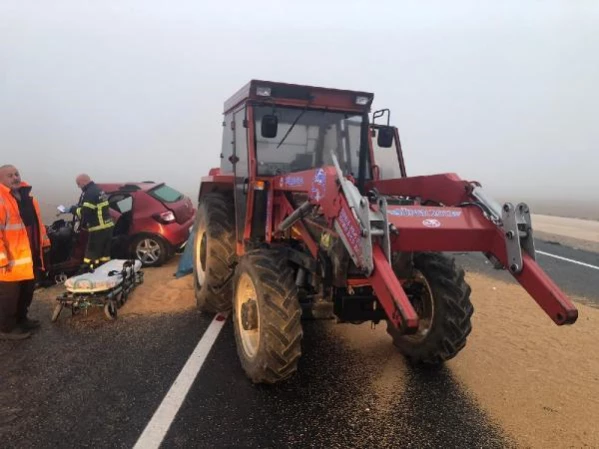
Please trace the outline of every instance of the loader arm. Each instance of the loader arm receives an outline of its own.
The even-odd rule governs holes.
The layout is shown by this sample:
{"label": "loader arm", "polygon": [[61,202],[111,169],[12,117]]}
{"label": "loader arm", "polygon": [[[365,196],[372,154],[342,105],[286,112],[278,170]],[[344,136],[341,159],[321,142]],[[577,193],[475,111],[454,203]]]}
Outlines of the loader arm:
{"label": "loader arm", "polygon": [[398,228],[399,233],[391,243],[394,251],[459,251],[482,252],[495,262],[496,268],[507,269],[557,325],[572,324],[577,320],[578,311],[570,300],[536,262],[532,226],[528,207],[522,203],[515,207],[509,203],[500,206],[489,199],[478,185],[462,180],[454,174],[439,175],[376,181],[368,187],[376,189],[381,195],[400,194],[407,197],[419,197],[424,202],[440,203],[445,207],[403,206],[389,209],[390,222]]}
{"label": "loader arm", "polygon": [[[535,260],[533,237],[528,207],[522,204],[515,207],[508,203],[500,207],[487,197],[479,187],[461,179],[453,174],[375,181],[366,185],[366,189],[376,192],[374,199],[362,196],[355,185],[344,177],[333,155],[334,166],[293,174],[293,183],[288,183],[289,175],[274,179],[275,190],[282,190],[309,193],[309,204],[299,206],[305,209],[318,208],[338,234],[352,259],[373,289],[388,318],[394,326],[406,334],[414,332],[418,326],[418,316],[405,293],[391,266],[390,257],[391,252],[483,252],[499,269],[507,269],[557,325],[574,324],[578,315],[577,309],[570,300],[538,265]],[[286,228],[302,218],[302,213],[291,213],[286,219]]]}

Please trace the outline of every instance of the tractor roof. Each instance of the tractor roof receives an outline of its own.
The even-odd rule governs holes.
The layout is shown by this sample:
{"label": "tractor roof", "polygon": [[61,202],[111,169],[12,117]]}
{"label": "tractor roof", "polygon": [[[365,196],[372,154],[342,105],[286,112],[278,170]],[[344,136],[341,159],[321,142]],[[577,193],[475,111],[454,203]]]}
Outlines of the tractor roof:
{"label": "tractor roof", "polygon": [[224,113],[228,112],[247,100],[263,101],[271,104],[302,107],[308,105],[315,108],[324,108],[356,112],[369,112],[374,97],[373,93],[318,87],[299,85],[268,81],[252,80],[224,103]]}

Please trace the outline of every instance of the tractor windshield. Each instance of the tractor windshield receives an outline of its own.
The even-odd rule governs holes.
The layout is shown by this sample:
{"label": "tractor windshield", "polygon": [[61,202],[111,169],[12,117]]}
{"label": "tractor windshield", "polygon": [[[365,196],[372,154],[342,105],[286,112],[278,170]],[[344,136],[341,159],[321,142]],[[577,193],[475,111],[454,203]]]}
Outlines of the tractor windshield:
{"label": "tractor windshield", "polygon": [[[262,116],[273,114],[273,106],[258,106],[254,108],[257,169],[257,176],[271,176],[306,170],[332,164],[331,151],[335,151],[344,174],[358,177],[360,138],[363,118],[360,114],[282,107],[274,107],[274,113],[278,119],[278,130],[275,138],[265,138],[260,134]],[[367,179],[370,175],[370,170],[366,169]]]}

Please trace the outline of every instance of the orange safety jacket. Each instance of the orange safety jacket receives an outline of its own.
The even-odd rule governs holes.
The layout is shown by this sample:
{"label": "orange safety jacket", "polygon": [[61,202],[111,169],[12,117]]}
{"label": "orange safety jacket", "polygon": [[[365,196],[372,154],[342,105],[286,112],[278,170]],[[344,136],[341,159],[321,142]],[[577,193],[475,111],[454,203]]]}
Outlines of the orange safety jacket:
{"label": "orange safety jacket", "polygon": [[[0,271],[0,282],[11,282],[34,279],[34,267],[32,255],[32,250],[26,228],[20,216],[18,204],[8,187],[0,184],[0,267],[9,267],[6,271]],[[34,207],[38,223],[40,249],[39,247],[42,270],[44,269],[44,248],[50,248],[50,241],[46,233],[45,227],[42,221],[38,201],[32,197]],[[21,187],[30,187],[25,183],[21,183]]]}

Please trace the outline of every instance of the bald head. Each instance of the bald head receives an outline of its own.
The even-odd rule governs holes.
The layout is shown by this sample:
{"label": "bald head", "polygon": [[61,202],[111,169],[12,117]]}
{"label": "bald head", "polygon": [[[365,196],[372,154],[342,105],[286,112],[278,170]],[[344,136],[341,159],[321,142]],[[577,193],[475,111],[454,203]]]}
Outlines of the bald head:
{"label": "bald head", "polygon": [[11,165],[2,165],[0,168],[0,184],[1,184],[15,191],[21,184],[21,179],[20,174],[18,170],[15,166]]}
{"label": "bald head", "polygon": [[76,183],[79,188],[83,188],[84,187],[92,181],[89,175],[85,174],[79,174],[76,179]]}

